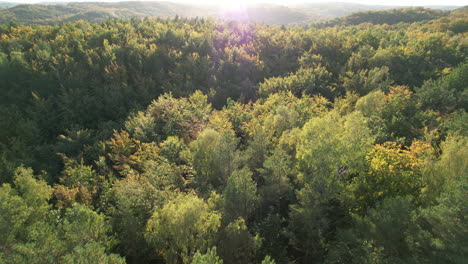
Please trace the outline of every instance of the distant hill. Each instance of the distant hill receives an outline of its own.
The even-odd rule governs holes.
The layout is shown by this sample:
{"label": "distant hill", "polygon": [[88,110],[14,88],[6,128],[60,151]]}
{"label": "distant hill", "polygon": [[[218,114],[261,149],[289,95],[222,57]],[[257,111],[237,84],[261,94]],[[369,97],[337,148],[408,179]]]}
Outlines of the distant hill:
{"label": "distant hill", "polygon": [[466,6],[464,6],[456,9],[453,11],[460,12],[464,12],[468,11],[468,5]]}
{"label": "distant hill", "polygon": [[217,10],[217,12],[210,17],[232,20],[251,21],[275,25],[301,25],[313,23],[319,21],[324,21],[328,19],[327,17],[321,15],[283,6],[270,4],[253,4],[255,5],[250,5],[237,9]]}
{"label": "distant hill", "polygon": [[18,5],[18,3],[10,2],[0,2],[0,8],[8,8],[12,7],[16,5]]}
{"label": "distant hill", "polygon": [[[354,3],[350,3],[336,2],[334,3],[301,3],[291,4],[287,6],[308,12],[309,12],[329,17],[342,17],[353,13],[365,11],[377,11],[393,9],[400,9],[406,7],[400,6],[374,5],[369,5]],[[458,8],[458,6],[422,6],[426,8],[446,10],[452,10]]]}
{"label": "distant hill", "polygon": [[454,10],[460,8],[460,6],[451,6],[435,5],[431,5],[427,6],[423,6],[423,7],[432,9],[449,10]]}
{"label": "distant hill", "polygon": [[342,25],[342,26],[357,25],[362,23],[383,24],[387,24],[391,25],[399,23],[411,23],[435,19],[449,15],[451,11],[436,9],[432,9],[420,7],[416,7],[412,8],[405,8],[374,11],[366,11],[353,13],[347,16],[333,19],[322,23],[317,26],[324,27]]}
{"label": "distant hill", "polygon": [[285,6],[266,4],[261,4],[249,5],[241,9],[223,10],[215,6],[207,6],[168,2],[127,2],[99,3],[82,2],[78,3],[71,3],[64,5],[19,5],[6,9],[0,10],[0,23],[7,23],[11,21],[26,24],[49,24],[58,23],[64,21],[88,20],[94,22],[98,22],[103,21],[109,18],[126,18],[163,17],[161,18],[173,17],[177,15],[184,17],[208,17],[228,19],[234,19],[259,22],[276,25],[289,25],[306,24],[325,20],[326,17],[308,12],[290,8]]}
{"label": "distant hill", "polygon": [[369,5],[360,4],[354,3],[345,3],[337,2],[335,3],[300,3],[288,5],[288,6],[308,12],[315,13],[325,16],[330,17],[341,17],[357,12],[364,11],[383,10],[387,9],[402,8],[398,6]]}
{"label": "distant hill", "polygon": [[18,5],[8,9],[0,10],[0,23],[6,23],[10,21],[26,24],[49,24],[58,23],[64,21],[73,21],[83,19],[95,22],[103,21],[108,18],[118,17],[123,18],[153,16],[165,17],[174,16],[178,14],[182,16],[192,16],[202,15],[204,10],[200,8],[195,9],[190,6],[181,4],[160,2],[149,3],[141,2],[98,3],[93,3],[84,2],[80,3],[71,3],[64,5],[41,5],[37,4],[31,5]]}
{"label": "distant hill", "polygon": [[[409,8],[399,9],[395,6],[367,5],[347,3],[331,3],[297,4],[286,6],[271,4],[254,4],[234,9],[224,9],[218,6],[201,5],[172,2],[83,2],[52,4],[48,3],[27,5],[4,2],[0,2],[0,7],[6,7],[0,9],[0,24],[11,22],[26,24],[51,24],[69,21],[86,20],[93,22],[101,22],[110,18],[133,18],[156,17],[167,18],[177,16],[192,18],[197,17],[210,17],[218,19],[251,21],[275,25],[285,25],[290,26],[320,23],[320,27],[339,25],[354,25],[367,22],[378,24],[393,24],[401,22],[413,22],[433,19],[447,15],[450,11],[420,8]],[[449,10],[455,7],[441,6],[441,9]]]}

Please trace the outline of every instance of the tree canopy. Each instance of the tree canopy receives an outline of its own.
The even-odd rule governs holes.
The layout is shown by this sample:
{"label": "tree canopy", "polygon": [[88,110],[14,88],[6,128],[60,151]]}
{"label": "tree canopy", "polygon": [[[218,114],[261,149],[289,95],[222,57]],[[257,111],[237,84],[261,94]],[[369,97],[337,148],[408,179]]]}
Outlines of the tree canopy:
{"label": "tree canopy", "polygon": [[413,8],[354,14],[344,20],[301,27],[282,27],[246,22],[178,17],[170,19],[109,19],[97,24],[82,20],[51,25],[21,25],[13,23],[0,25],[0,263],[211,263],[216,264],[269,263],[464,263],[468,257],[467,185],[468,173],[468,119],[467,8],[450,12]]}

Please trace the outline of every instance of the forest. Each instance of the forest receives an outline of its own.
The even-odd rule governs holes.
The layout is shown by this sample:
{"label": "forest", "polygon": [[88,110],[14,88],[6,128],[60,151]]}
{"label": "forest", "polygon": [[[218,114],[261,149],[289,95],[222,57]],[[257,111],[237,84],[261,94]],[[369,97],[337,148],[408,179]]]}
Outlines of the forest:
{"label": "forest", "polygon": [[205,5],[195,2],[191,4],[185,3],[158,1],[124,1],[122,2],[82,2],[46,5],[42,4],[17,5],[10,8],[0,9],[0,24],[11,22],[30,24],[53,24],[61,22],[69,22],[83,20],[94,22],[103,22],[110,18],[143,18],[147,17],[170,18],[177,16],[188,18],[210,18],[226,20],[240,20],[242,15],[244,22],[247,20],[254,22],[277,25],[305,25],[325,19],[329,14],[321,14],[309,12],[302,10],[281,5],[254,3],[242,7],[243,12],[239,12],[239,10],[220,7],[213,5]]}
{"label": "forest", "polygon": [[[110,2],[76,2],[66,3],[42,2],[38,4],[19,4],[0,2],[0,24],[12,22],[26,24],[39,24],[46,25],[83,20],[95,23],[105,21],[111,18],[129,19],[134,18],[172,18],[176,16],[187,18],[209,18],[223,20],[235,20],[245,22],[251,22],[282,26],[308,26],[314,23],[322,22],[326,26],[332,26],[340,24],[355,25],[366,22],[381,24],[393,24],[401,22],[408,23],[433,19],[448,15],[450,10],[455,9],[455,6],[440,6],[436,9],[417,7],[398,8],[397,6],[363,5],[352,3],[316,3],[294,4],[294,0],[289,4],[283,5],[271,3],[260,3],[254,2],[249,4],[236,6],[234,1],[231,8],[194,2],[190,3],[159,1],[132,1]],[[366,12],[351,13],[367,10]]]}
{"label": "forest", "polygon": [[166,263],[175,264],[389,263],[466,263],[468,256],[468,78],[468,11],[466,7],[450,11],[411,9],[365,12],[315,25],[290,27],[202,18],[153,18],[111,19],[98,23],[80,20],[49,25],[24,25],[13,22],[0,25],[0,264]]}

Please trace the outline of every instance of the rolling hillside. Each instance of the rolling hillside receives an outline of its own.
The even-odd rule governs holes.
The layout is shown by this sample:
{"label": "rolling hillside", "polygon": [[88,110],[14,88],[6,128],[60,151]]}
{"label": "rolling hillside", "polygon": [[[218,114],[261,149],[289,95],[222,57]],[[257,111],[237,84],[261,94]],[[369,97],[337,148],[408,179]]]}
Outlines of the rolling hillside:
{"label": "rolling hillside", "polygon": [[166,18],[176,16],[192,18],[197,17],[209,17],[217,19],[248,21],[258,22],[273,25],[285,25],[289,26],[319,23],[321,27],[325,26],[346,25],[354,25],[367,22],[377,24],[395,24],[401,22],[409,23],[433,19],[449,14],[450,10],[456,8],[452,6],[442,6],[430,9],[420,7],[414,8],[399,8],[395,6],[366,5],[350,3],[337,3],[293,4],[286,6],[271,4],[253,4],[236,8],[225,9],[219,6],[190,4],[173,2],[83,2],[52,4],[48,3],[38,4],[18,4],[6,2],[0,2],[0,24],[11,22],[23,24],[51,24],[81,20],[87,20],[93,22],[101,22],[109,18],[133,18],[156,17]]}
{"label": "rolling hillside", "polygon": [[[402,6],[372,5],[368,5],[355,3],[347,3],[338,2],[334,3],[301,3],[288,5],[289,7],[324,16],[331,17],[342,17],[353,13],[367,11],[377,11],[393,9],[398,9],[405,8]],[[426,8],[446,10],[452,10],[457,8],[457,6],[423,6]]]}
{"label": "rolling hillside", "polygon": [[0,8],[9,8],[14,6],[18,4],[17,3],[9,2],[0,2]]}
{"label": "rolling hillside", "polygon": [[0,10],[0,23],[7,23],[11,21],[26,24],[49,24],[58,23],[64,21],[76,21],[81,19],[96,22],[103,21],[109,18],[125,18],[162,17],[162,18],[178,16],[187,17],[209,17],[225,19],[236,19],[244,21],[252,21],[278,25],[291,25],[311,23],[319,21],[326,20],[325,16],[315,14],[283,6],[267,4],[259,4],[247,6],[241,9],[227,10],[222,10],[218,7],[167,2],[126,2],[104,3],[86,3],[70,3],[66,5],[19,5],[6,9]]}
{"label": "rolling hillside", "polygon": [[336,25],[344,26],[357,25],[362,23],[381,24],[387,24],[391,25],[401,23],[411,23],[435,19],[449,15],[451,11],[436,9],[432,9],[420,7],[416,7],[412,8],[405,8],[385,10],[356,12],[344,17],[339,17],[320,24],[319,27],[338,26]]}
{"label": "rolling hillside", "polygon": [[305,3],[291,4],[290,7],[306,11],[307,12],[316,13],[324,16],[331,17],[341,17],[357,12],[366,11],[387,10],[385,9],[400,8],[397,6],[369,5],[360,4],[354,3],[345,3],[338,2],[334,3]]}

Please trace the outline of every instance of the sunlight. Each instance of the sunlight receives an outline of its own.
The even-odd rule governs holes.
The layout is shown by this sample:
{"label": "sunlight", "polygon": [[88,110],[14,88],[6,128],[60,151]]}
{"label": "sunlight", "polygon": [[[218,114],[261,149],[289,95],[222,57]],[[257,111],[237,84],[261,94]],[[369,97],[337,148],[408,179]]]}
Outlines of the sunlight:
{"label": "sunlight", "polygon": [[247,6],[253,3],[245,0],[236,0],[234,1],[218,1],[217,5],[219,6],[219,14],[221,18],[230,19],[241,21],[245,21],[248,19],[248,15],[246,11]]}
{"label": "sunlight", "polygon": [[209,5],[216,6],[221,10],[226,12],[237,11],[244,9],[245,9],[246,6],[257,4],[262,1],[237,0],[230,0],[232,1],[226,0],[202,0],[204,1],[199,1],[196,3],[200,4],[204,4]]}
{"label": "sunlight", "polygon": [[237,11],[241,10],[245,8],[246,4],[239,2],[235,1],[233,2],[223,2],[220,4],[219,5],[220,10],[225,11]]}
{"label": "sunlight", "polygon": [[202,4],[206,4],[220,6],[220,7],[228,9],[229,8],[236,8],[243,5],[245,6],[245,5],[257,3],[258,1],[238,0],[231,0],[233,1],[225,0],[204,0],[202,1],[197,1],[197,3]]}

